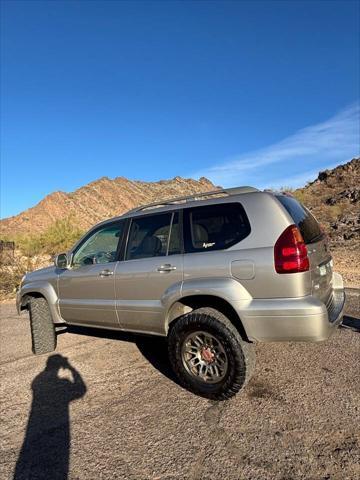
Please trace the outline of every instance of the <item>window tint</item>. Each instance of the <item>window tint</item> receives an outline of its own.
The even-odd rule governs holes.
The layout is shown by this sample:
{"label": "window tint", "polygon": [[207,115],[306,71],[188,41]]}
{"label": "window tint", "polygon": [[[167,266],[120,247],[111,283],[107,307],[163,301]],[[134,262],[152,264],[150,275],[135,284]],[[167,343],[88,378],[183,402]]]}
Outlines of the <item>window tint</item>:
{"label": "window tint", "polygon": [[164,213],[166,214],[150,215],[139,218],[133,218],[131,224],[126,256],[126,260],[143,258],[166,255],[172,214],[170,213]]}
{"label": "window tint", "polygon": [[86,265],[107,263],[116,261],[116,254],[119,241],[122,237],[124,228],[124,222],[121,222],[109,225],[101,228],[88,237],[75,253],[73,259],[73,266],[77,267]]}
{"label": "window tint", "polygon": [[285,208],[292,218],[294,222],[298,227],[306,244],[318,240],[323,237],[323,233],[317,221],[311,213],[297,201],[294,197],[283,195],[278,195],[277,197],[280,202]]}
{"label": "window tint", "polygon": [[223,204],[211,205],[184,210],[185,226],[185,246],[186,252],[198,252],[203,251],[225,249],[237,243],[249,235],[250,231],[249,221],[243,208],[239,203],[225,203]]}
{"label": "window tint", "polygon": [[173,217],[173,221],[172,221],[170,238],[169,242],[169,246],[168,255],[176,254],[180,254],[181,252],[181,239],[179,223],[179,213],[175,212]]}

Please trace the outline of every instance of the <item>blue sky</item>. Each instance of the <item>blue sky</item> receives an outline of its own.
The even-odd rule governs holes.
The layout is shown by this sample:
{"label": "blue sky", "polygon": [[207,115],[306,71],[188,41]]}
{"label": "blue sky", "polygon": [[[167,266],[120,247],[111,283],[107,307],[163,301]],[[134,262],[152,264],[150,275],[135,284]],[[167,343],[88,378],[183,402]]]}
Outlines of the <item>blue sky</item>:
{"label": "blue sky", "polygon": [[102,176],[120,176],[151,181],[177,176],[209,176],[215,183],[227,186],[250,184],[260,187],[301,184],[315,176],[318,170],[344,162],[359,154],[359,1],[199,1],[195,2],[55,1],[6,1],[2,0],[1,153],[1,217],[13,215],[35,204],[54,190],[71,191]]}

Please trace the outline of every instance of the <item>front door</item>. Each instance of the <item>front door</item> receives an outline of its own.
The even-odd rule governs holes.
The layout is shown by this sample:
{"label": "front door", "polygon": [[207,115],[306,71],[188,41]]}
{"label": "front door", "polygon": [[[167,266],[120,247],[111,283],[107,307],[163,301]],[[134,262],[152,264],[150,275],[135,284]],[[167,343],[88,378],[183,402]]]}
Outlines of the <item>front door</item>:
{"label": "front door", "polygon": [[142,216],[133,218],[131,222],[127,247],[124,261],[118,263],[116,271],[115,283],[116,297],[116,306],[121,327],[126,330],[161,334],[165,333],[166,298],[180,290],[183,278],[183,260],[179,222],[179,212],[171,212]]}
{"label": "front door", "polygon": [[60,313],[63,319],[70,324],[74,324],[104,327],[118,327],[118,323],[115,305],[114,276],[117,263],[117,257],[118,247],[122,239],[124,228],[124,221],[118,221],[98,228],[86,236],[74,252],[71,267],[61,272],[58,279]]}

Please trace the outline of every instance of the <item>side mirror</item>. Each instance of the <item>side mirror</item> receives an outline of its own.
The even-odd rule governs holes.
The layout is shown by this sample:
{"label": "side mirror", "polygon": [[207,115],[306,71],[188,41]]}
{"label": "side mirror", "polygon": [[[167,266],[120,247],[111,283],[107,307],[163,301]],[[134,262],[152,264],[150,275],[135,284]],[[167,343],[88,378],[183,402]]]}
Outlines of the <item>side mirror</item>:
{"label": "side mirror", "polygon": [[60,269],[65,269],[67,268],[69,264],[68,257],[66,253],[61,253],[55,256],[54,262],[55,266]]}

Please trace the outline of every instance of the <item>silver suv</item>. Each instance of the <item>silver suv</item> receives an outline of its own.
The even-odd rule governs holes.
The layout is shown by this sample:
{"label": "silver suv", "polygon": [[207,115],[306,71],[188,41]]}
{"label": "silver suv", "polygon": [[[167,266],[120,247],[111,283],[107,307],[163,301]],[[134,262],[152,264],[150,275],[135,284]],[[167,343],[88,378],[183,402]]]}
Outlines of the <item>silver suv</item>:
{"label": "silver suv", "polygon": [[314,216],[292,196],[260,191],[250,187],[239,187],[165,201],[136,208],[120,217],[103,222],[90,230],[69,252],[57,255],[54,266],[26,274],[16,297],[18,310],[29,309],[33,349],[36,354],[51,352],[56,346],[56,333],[54,325],[61,323],[143,333],[167,337],[170,362],[181,384],[197,394],[214,399],[225,399],[238,392],[251,376],[255,363],[254,342],[289,341],[324,341],[341,321],[345,302],[342,277],[334,271],[325,236]]}

